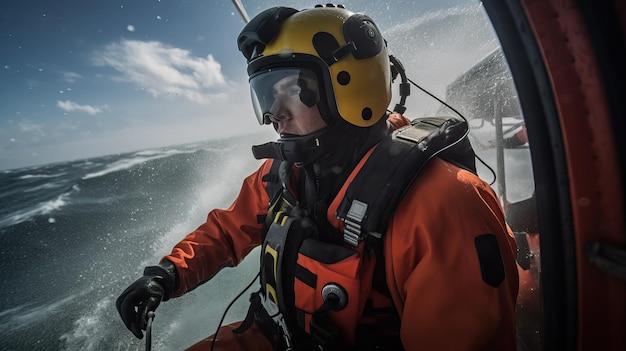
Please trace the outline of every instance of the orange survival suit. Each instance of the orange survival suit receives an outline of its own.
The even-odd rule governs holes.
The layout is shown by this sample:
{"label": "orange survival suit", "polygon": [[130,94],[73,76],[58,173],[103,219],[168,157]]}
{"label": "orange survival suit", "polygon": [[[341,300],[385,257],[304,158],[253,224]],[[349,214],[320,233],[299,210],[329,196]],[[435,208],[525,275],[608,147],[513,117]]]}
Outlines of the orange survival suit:
{"label": "orange survival suit", "polygon": [[[433,158],[410,187],[396,209],[383,238],[384,274],[389,295],[400,319],[399,337],[405,350],[516,350],[515,301],[518,291],[518,275],[515,260],[515,241],[506,223],[498,198],[489,186],[474,174],[437,158]],[[179,296],[207,281],[223,267],[237,265],[254,248],[262,244],[263,221],[258,219],[267,215],[270,199],[266,191],[267,182],[263,179],[270,171],[272,161],[267,161],[254,173],[245,179],[238,197],[228,209],[217,209],[210,212],[206,222],[175,246],[169,256],[163,257],[176,265],[178,284],[173,296]],[[215,349],[270,350],[274,347],[255,326],[242,334],[231,333],[236,325],[222,327],[215,343]],[[343,230],[343,224],[335,215],[339,200],[348,185],[344,186],[327,212],[328,222],[338,230]],[[389,122],[396,127],[409,123],[404,117],[391,115]],[[208,349],[213,338],[209,337],[195,345],[191,349]],[[504,279],[492,280],[494,266],[497,272]],[[499,264],[490,258],[499,256],[501,260]],[[369,152],[356,168],[358,170],[368,156]],[[359,311],[363,310],[364,302],[360,302]],[[297,168],[292,175],[298,177]],[[355,176],[354,171],[347,183]]]}

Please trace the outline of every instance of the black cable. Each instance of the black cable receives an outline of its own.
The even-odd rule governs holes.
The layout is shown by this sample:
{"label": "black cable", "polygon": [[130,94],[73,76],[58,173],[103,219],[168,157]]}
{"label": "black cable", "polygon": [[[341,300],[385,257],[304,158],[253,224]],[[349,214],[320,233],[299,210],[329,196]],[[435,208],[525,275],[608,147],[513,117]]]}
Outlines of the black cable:
{"label": "black cable", "polygon": [[[469,127],[469,123],[465,116],[458,111],[447,103],[425,89],[420,86],[410,79],[406,78],[408,82],[409,82],[420,90],[439,102],[455,113],[463,119],[467,123]],[[488,184],[493,185],[497,178],[496,174],[492,167],[491,167],[482,159],[474,152],[475,158],[479,160],[483,165],[487,167],[493,176],[493,181]],[[467,136],[469,133],[469,129],[468,127],[468,131],[463,137]]]}
{"label": "black cable", "polygon": [[223,314],[216,330],[213,336],[213,339],[211,345],[211,349],[209,350],[213,351],[214,350],[215,342],[216,339],[219,331],[229,310],[236,301],[250,288],[260,275],[260,272],[255,275],[255,276],[251,282],[231,301],[225,310]]}
{"label": "black cable", "polygon": [[414,82],[410,79],[407,78],[408,81],[423,92],[425,93],[445,106],[451,110],[459,116],[467,123],[469,123],[465,116],[444,101],[440,99]]}
{"label": "black cable", "polygon": [[475,153],[474,154],[476,159],[478,159],[481,163],[487,167],[487,168],[491,173],[493,177],[493,179],[489,184],[490,186],[494,184],[496,182],[497,178],[497,176],[494,170],[483,160]]}

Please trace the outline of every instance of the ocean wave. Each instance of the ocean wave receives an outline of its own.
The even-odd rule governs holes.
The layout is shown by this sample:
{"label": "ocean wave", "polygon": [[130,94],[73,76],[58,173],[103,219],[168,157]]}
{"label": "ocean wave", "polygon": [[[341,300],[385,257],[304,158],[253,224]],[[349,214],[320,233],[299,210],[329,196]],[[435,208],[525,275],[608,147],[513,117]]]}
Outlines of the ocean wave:
{"label": "ocean wave", "polygon": [[52,174],[29,174],[21,176],[17,179],[26,180],[24,179],[44,178],[55,178],[60,177],[66,175],[65,171],[60,173]]}
{"label": "ocean wave", "polygon": [[72,193],[78,189],[76,186],[73,190],[60,195],[55,199],[37,204],[37,205],[29,209],[15,212],[0,219],[0,228],[7,227],[18,224],[28,220],[36,216],[49,214],[54,211],[58,210],[69,202],[69,198]]}
{"label": "ocean wave", "polygon": [[110,312],[112,304],[111,298],[106,298],[96,303],[95,310],[90,310],[87,315],[84,315],[74,322],[74,328],[71,332],[61,335],[60,340],[64,341],[68,350],[98,350],[103,338],[109,338],[111,334],[102,333],[102,327],[107,316]]}
{"label": "ocean wave", "polygon": [[34,192],[42,190],[47,190],[59,188],[63,187],[67,185],[66,182],[49,182],[37,186],[31,187],[33,188],[24,189],[23,192],[27,193]]}
{"label": "ocean wave", "polygon": [[16,307],[0,312],[0,329],[2,334],[8,334],[13,331],[29,326],[44,319],[49,317],[51,315],[63,312],[63,307],[86,293],[87,291],[69,296],[49,304],[39,305],[27,304]]}
{"label": "ocean wave", "polygon": [[129,169],[141,164],[154,160],[181,154],[197,152],[197,149],[184,150],[174,149],[168,150],[147,150],[134,153],[130,158],[119,160],[111,164],[103,170],[87,174],[81,179],[85,180],[103,176],[120,171]]}
{"label": "ocean wave", "polygon": [[150,149],[148,150],[144,150],[137,152],[133,154],[133,157],[142,156],[152,156],[159,155],[163,154],[163,151],[158,149]]}

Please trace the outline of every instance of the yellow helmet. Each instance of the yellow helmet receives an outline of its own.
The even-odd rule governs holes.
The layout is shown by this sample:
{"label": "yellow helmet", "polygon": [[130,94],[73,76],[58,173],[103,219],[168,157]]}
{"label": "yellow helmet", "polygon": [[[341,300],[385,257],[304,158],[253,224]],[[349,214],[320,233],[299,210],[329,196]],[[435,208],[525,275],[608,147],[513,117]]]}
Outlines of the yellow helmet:
{"label": "yellow helmet", "polygon": [[[391,69],[385,42],[378,28],[368,16],[351,12],[339,5],[318,5],[314,8],[299,11],[291,8],[281,7],[271,8],[262,12],[251,20],[244,28],[238,38],[238,48],[248,60],[248,73],[252,82],[253,78],[268,72],[276,73],[279,69],[290,68],[300,68],[312,71],[317,77],[319,89],[319,98],[318,105],[326,122],[330,125],[335,118],[340,118],[353,125],[361,127],[369,127],[375,124],[385,115],[391,99]],[[263,115],[268,111],[263,111],[264,104],[257,101],[254,108],[261,123],[270,123]],[[253,91],[253,98],[265,92]],[[251,85],[252,90],[262,85],[255,86]]]}

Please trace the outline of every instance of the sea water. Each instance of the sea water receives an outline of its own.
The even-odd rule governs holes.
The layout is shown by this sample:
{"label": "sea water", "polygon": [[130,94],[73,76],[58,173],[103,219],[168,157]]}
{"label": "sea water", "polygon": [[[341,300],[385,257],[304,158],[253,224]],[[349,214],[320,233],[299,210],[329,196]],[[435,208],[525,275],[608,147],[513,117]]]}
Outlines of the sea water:
{"label": "sea water", "polygon": [[[254,136],[249,136],[94,158],[0,172],[0,269],[2,273],[0,288],[0,350],[143,350],[145,341],[136,339],[124,326],[115,307],[115,300],[126,287],[141,275],[144,266],[155,264],[177,242],[203,222],[209,209],[227,207],[235,199],[244,178],[261,164],[251,156],[250,144],[266,141]],[[153,327],[153,348],[160,350],[182,349],[213,333],[226,306],[257,274],[258,254],[253,254],[237,268],[226,268],[208,283],[183,297],[165,302],[157,309]],[[226,322],[239,321],[245,314],[248,300],[245,294],[227,316]]]}

